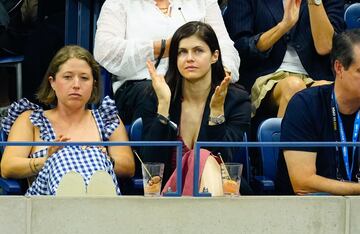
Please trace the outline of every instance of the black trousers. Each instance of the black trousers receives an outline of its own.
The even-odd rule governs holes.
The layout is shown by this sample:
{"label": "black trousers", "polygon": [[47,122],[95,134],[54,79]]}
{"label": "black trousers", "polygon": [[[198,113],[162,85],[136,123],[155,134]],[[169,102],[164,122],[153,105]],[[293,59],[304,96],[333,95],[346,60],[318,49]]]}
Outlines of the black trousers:
{"label": "black trousers", "polygon": [[143,110],[144,102],[151,91],[152,87],[151,80],[136,80],[126,81],[115,93],[114,97],[117,108],[119,112],[119,116],[125,125],[131,124],[137,118],[141,117]]}

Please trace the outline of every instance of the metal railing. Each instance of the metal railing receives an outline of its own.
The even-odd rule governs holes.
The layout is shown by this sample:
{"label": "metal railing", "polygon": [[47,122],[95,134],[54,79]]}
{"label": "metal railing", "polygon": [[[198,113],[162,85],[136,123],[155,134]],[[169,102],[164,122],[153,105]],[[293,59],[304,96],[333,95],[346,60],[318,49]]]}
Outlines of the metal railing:
{"label": "metal railing", "polygon": [[200,156],[199,158],[200,152],[200,148],[203,147],[245,147],[266,147],[277,148],[290,147],[295,149],[298,147],[334,147],[349,146],[353,146],[360,147],[360,142],[202,142],[200,141],[195,143],[194,150],[194,177],[193,192],[193,196],[198,197],[208,197],[212,195],[207,192],[199,192],[199,176]]}
{"label": "metal railing", "polygon": [[[105,141],[99,142],[36,142],[14,141],[9,142],[7,141],[1,141],[0,146],[80,146],[78,145],[85,146],[133,146],[152,147],[156,146],[165,147],[173,146],[176,147],[177,154],[176,157],[176,162],[177,168],[182,168],[182,142],[178,141],[138,141],[116,142],[113,141],[109,142],[103,142]],[[182,170],[177,170],[177,174],[176,191],[168,191],[164,193],[164,196],[170,196],[174,197],[181,196],[182,188]]]}
{"label": "metal railing", "polygon": [[[212,195],[207,192],[199,192],[199,182],[200,148],[203,147],[270,147],[276,147],[280,148],[285,147],[330,147],[353,146],[360,147],[360,142],[196,142],[194,148],[194,173],[193,196],[198,197],[208,197]],[[15,141],[9,142],[5,141],[1,141],[0,146],[79,146],[77,145],[86,146],[90,146],[94,145],[99,146],[131,146],[152,147],[156,146],[165,147],[172,146],[176,147],[177,154],[176,157],[177,173],[176,190],[175,192],[171,191],[164,193],[164,196],[172,196],[177,197],[181,196],[182,186],[182,142],[178,141],[139,141],[117,142],[35,142]]]}

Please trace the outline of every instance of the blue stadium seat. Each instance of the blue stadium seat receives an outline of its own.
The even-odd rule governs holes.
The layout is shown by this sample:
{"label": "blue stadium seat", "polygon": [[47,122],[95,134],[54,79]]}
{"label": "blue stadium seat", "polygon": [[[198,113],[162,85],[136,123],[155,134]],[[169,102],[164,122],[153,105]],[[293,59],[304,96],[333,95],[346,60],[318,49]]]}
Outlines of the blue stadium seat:
{"label": "blue stadium seat", "polygon": [[24,59],[24,56],[9,56],[5,57],[0,57],[0,66],[5,67],[12,67],[16,69],[16,77],[17,95],[17,99],[21,99],[22,95],[22,63]]}
{"label": "blue stadium seat", "polygon": [[[130,125],[129,134],[129,140],[132,141],[141,141],[142,139],[142,131],[143,125],[142,118],[138,118]],[[142,178],[139,178],[135,177],[133,178],[132,179],[132,185],[134,189],[142,190],[143,188],[143,182]]]}
{"label": "blue stadium seat", "polygon": [[[260,147],[261,155],[263,176],[255,176],[255,188],[258,192],[267,194],[275,192],[275,185],[274,183],[276,175],[277,167],[277,163],[279,151],[279,147],[266,147]],[[264,121],[260,124],[258,129],[257,140],[260,142],[279,142],[280,140],[281,128],[281,124],[282,118],[269,118]]]}
{"label": "blue stadium seat", "polygon": [[354,3],[352,4],[346,8],[344,16],[344,20],[348,29],[360,28],[360,3]]}
{"label": "blue stadium seat", "polygon": [[129,137],[131,141],[141,141],[142,139],[142,131],[143,125],[142,118],[137,118],[131,125],[129,131]]}
{"label": "blue stadium seat", "polygon": [[[23,194],[23,190],[20,180],[10,179],[5,179],[1,177],[0,178],[0,195],[19,195]],[[7,141],[7,135],[5,131],[1,128],[0,131],[0,141],[4,142]],[[1,158],[4,151],[5,146],[1,146],[0,151],[1,151],[0,160],[1,162]]]}

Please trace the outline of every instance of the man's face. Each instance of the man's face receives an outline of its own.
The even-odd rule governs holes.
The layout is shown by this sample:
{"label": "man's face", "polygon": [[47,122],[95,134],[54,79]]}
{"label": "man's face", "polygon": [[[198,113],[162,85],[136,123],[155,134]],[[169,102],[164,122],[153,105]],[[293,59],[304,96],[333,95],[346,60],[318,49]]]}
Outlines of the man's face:
{"label": "man's face", "polygon": [[340,78],[344,88],[345,88],[347,93],[355,98],[357,97],[360,98],[360,45],[355,45],[353,48],[353,61],[351,65],[346,70],[341,63],[337,69],[337,77]]}

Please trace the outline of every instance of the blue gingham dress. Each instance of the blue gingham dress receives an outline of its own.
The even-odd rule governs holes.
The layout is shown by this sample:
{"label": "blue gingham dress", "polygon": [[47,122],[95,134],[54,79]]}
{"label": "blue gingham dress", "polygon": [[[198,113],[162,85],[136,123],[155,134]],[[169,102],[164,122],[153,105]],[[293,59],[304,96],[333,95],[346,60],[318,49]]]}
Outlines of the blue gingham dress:
{"label": "blue gingham dress", "polygon": [[[114,169],[106,150],[102,147],[92,146],[67,146],[62,148],[52,155],[46,162],[36,178],[27,191],[25,195],[55,195],[61,178],[69,171],[74,171],[80,173],[84,179],[86,186],[87,186],[92,175],[95,171],[102,170],[106,171],[111,175],[116,186],[116,191],[119,196],[120,192]],[[40,107],[24,98],[12,104],[9,109],[8,115],[2,122],[4,130],[9,133],[11,126],[19,115],[25,111],[30,110],[34,110],[30,116],[30,120],[32,124],[40,129],[40,138],[44,141],[53,141],[57,138],[50,122],[44,115],[44,110]],[[111,135],[118,126],[120,121],[117,115],[117,110],[113,100],[106,96],[98,109],[92,110],[92,114],[95,120],[103,141],[107,141]],[[37,158],[46,156],[47,150],[43,149],[32,154],[29,157]]]}

